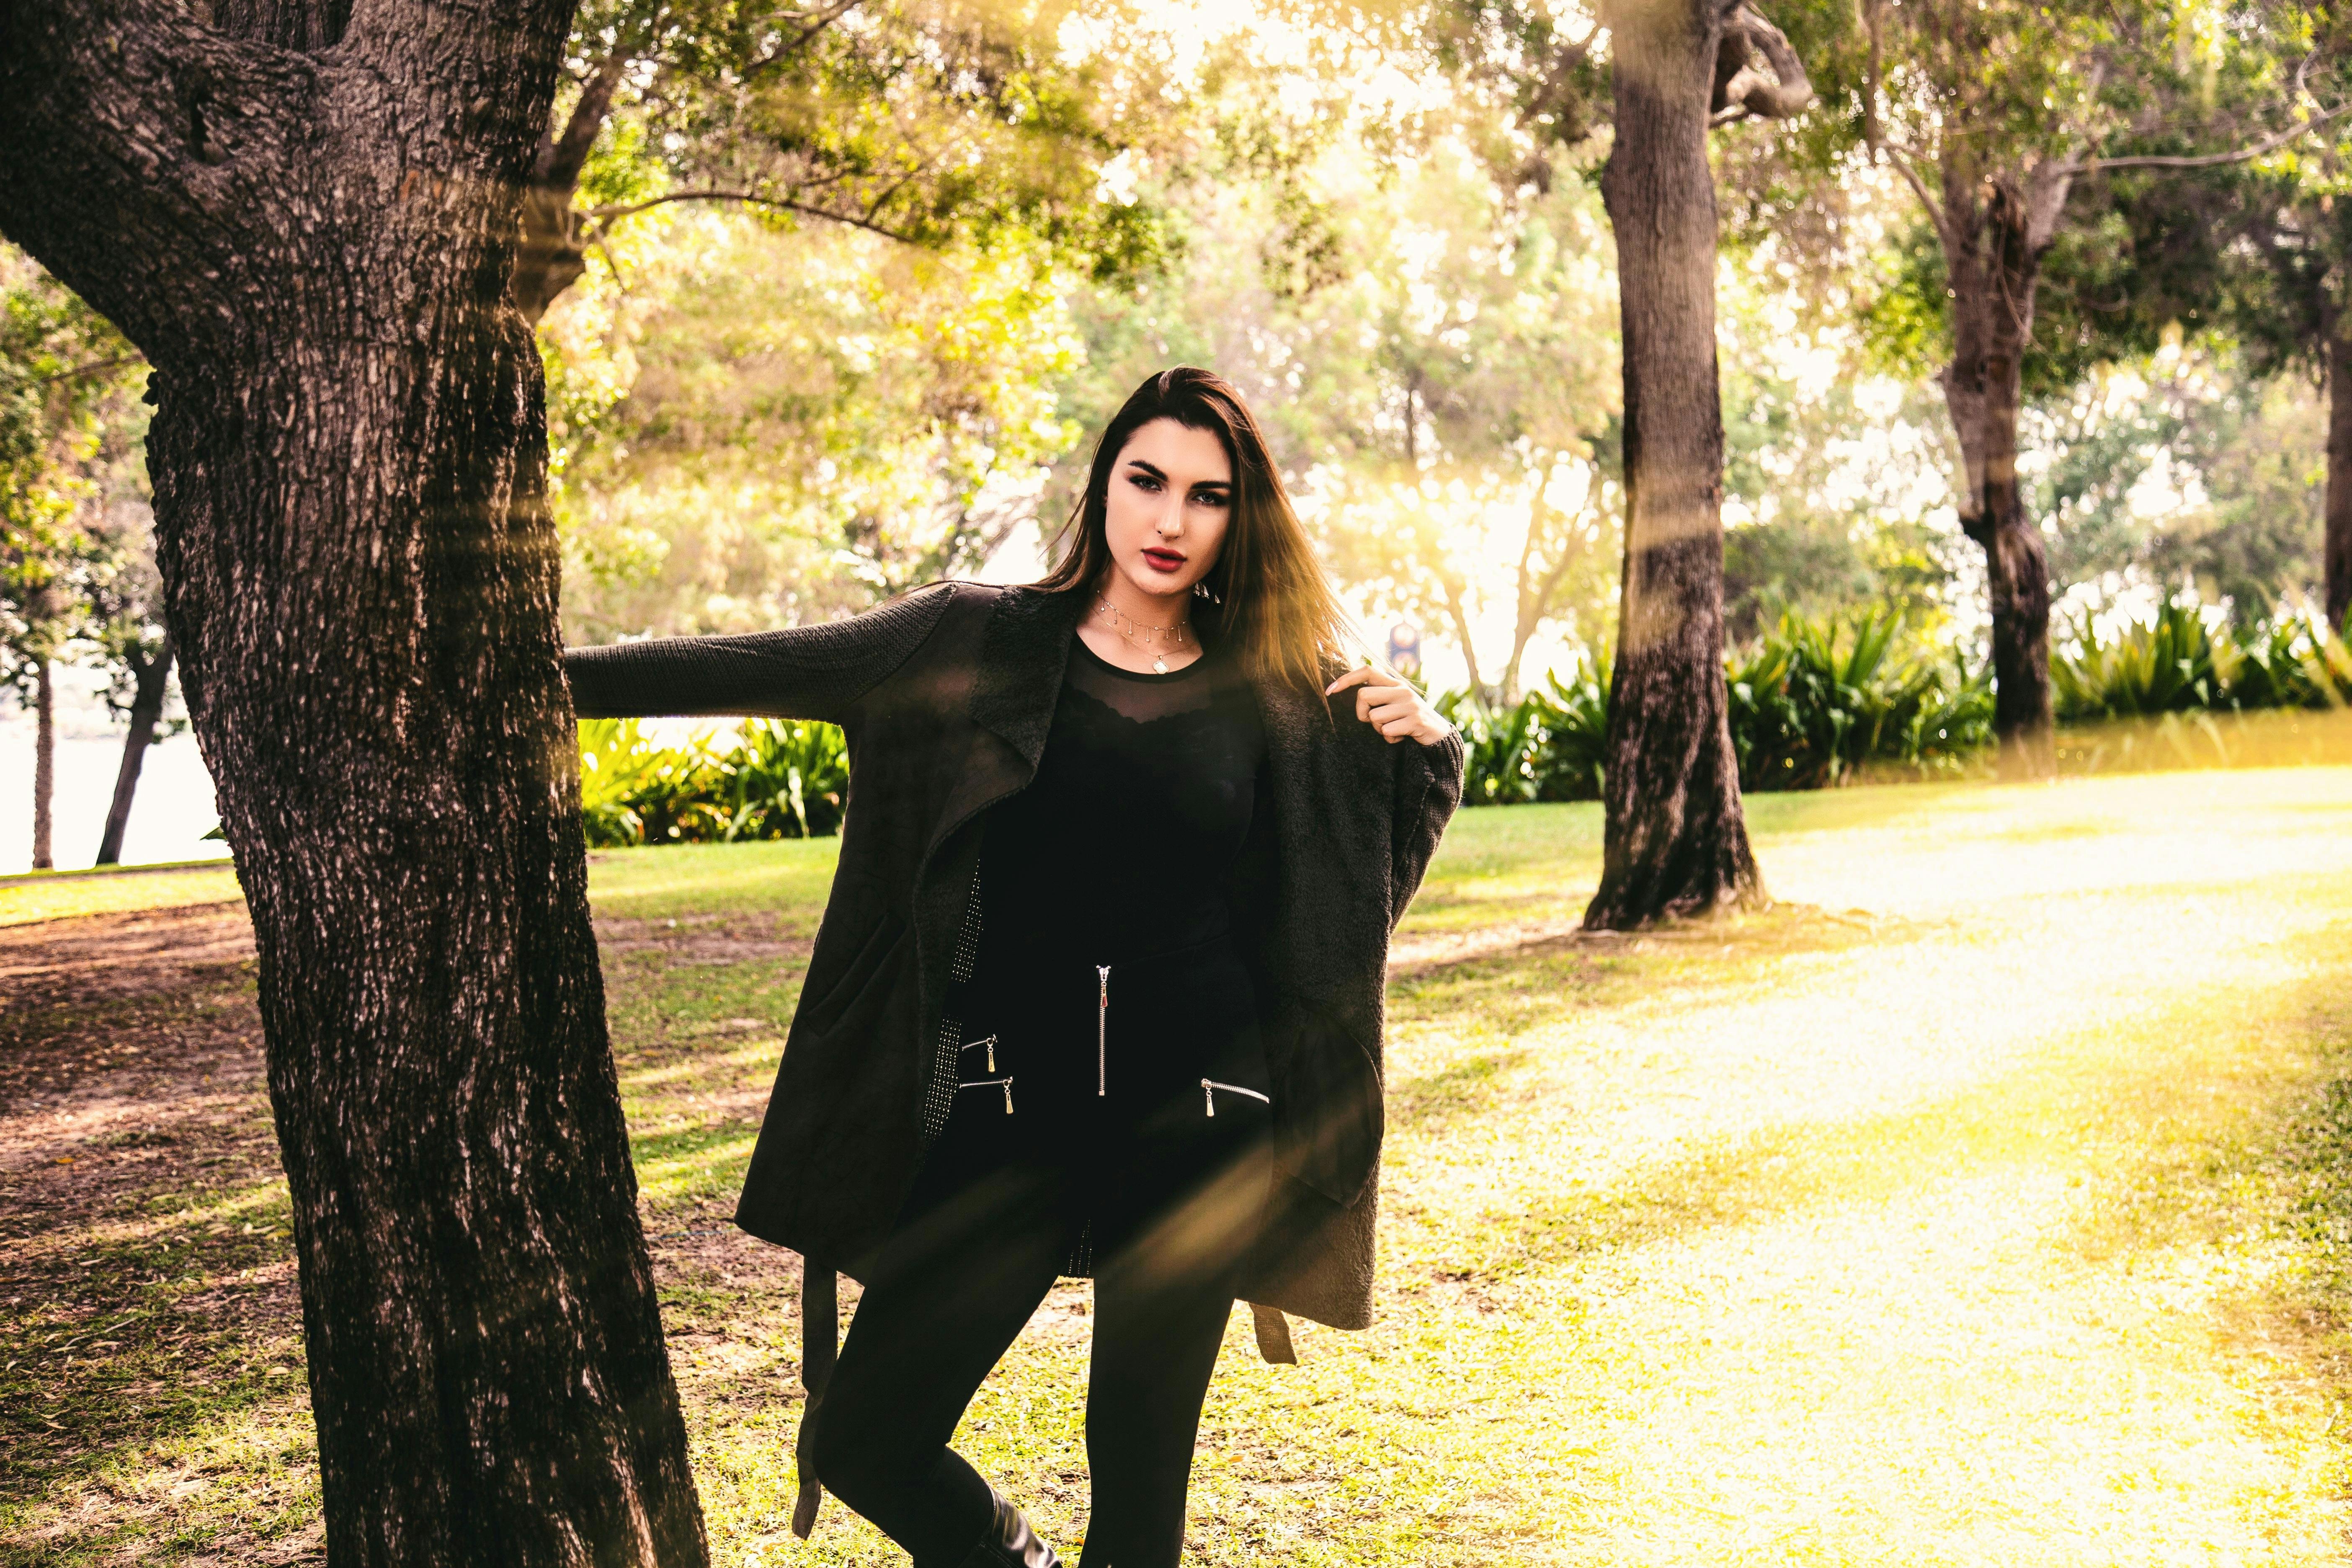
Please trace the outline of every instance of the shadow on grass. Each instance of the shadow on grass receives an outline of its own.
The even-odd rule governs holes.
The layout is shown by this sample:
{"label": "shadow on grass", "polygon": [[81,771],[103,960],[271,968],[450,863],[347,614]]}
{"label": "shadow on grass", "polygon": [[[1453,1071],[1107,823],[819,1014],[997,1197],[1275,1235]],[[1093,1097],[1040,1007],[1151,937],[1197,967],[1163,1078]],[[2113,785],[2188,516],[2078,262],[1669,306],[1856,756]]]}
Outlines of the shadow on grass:
{"label": "shadow on grass", "polygon": [[[268,1121],[249,978],[207,976],[196,992],[157,994],[10,1018],[0,1031],[11,1089],[0,1123],[10,1161],[8,1212],[0,1247],[0,1320],[11,1353],[0,1384],[0,1563],[93,1563],[191,1542],[256,1552],[307,1532],[315,1511],[287,1201]],[[269,1481],[214,1496],[201,1458],[226,1444],[248,1454],[268,1448]]]}

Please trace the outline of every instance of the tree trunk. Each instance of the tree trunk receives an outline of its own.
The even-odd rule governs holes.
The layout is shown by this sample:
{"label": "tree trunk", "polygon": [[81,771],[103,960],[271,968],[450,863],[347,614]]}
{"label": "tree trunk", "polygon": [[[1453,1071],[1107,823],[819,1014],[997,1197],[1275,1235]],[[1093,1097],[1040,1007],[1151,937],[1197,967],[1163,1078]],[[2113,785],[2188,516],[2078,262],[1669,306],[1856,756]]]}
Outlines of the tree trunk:
{"label": "tree trunk", "polygon": [[[17,165],[0,193],[0,227],[118,324],[155,365],[149,452],[168,628],[255,926],[270,1093],[292,1204],[330,1561],[339,1564],[700,1564],[708,1559],[640,1223],[585,894],[575,739],[560,664],[556,546],[545,501],[543,392],[530,330],[505,296],[521,187],[546,117],[572,7],[562,0],[451,8],[412,0],[279,0],[216,8],[207,29],[173,0],[0,0],[0,136]],[[291,30],[320,53],[254,45]]]}
{"label": "tree trunk", "polygon": [[1445,606],[1464,657],[1469,689],[1480,706],[1492,710],[1497,695],[1483,679],[1459,584],[1449,580],[1444,584]]}
{"label": "tree trunk", "polygon": [[1584,916],[1587,929],[1620,929],[1760,900],[1764,894],[1745,829],[1723,668],[1721,486],[1723,440],[1715,331],[1716,206],[1706,139],[1720,16],[1715,0],[1628,0],[1610,11],[1615,62],[1615,139],[1601,184],[1618,247],[1624,367],[1625,556],[1606,756],[1604,864],[1601,887]]}
{"label": "tree trunk", "polygon": [[509,293],[530,324],[539,323],[556,298],[585,273],[589,238],[587,218],[572,205],[581,174],[611,109],[614,94],[630,61],[630,51],[616,44],[584,85],[561,136],[542,135],[523,195],[520,210],[521,236],[509,279]]}
{"label": "tree trunk", "polygon": [[2334,310],[2326,339],[2326,377],[2329,401],[2324,518],[2325,603],[2328,620],[2339,637],[2347,635],[2346,616],[2352,608],[2352,309]]}
{"label": "tree trunk", "polygon": [[1954,330],[1955,357],[1940,378],[1963,456],[1965,474],[1959,510],[1962,530],[1986,552],[1995,699],[1995,730],[2003,772],[2013,776],[2047,776],[2053,765],[2049,637],[2051,596],[2047,559],[2040,530],[2025,504],[2018,472],[2022,359],[2032,331],[2041,248],[2031,238],[2024,200],[2005,182],[1994,181],[1990,197],[1979,205],[1971,172],[1954,164],[1944,171],[1948,268]]}
{"label": "tree trunk", "polygon": [[1541,571],[1537,565],[1537,548],[1546,518],[1553,514],[1539,486],[1530,506],[1528,524],[1516,572],[1515,618],[1512,646],[1504,673],[1502,693],[1505,703],[1516,703],[1524,696],[1522,665],[1527,648],[1550,609],[1552,600],[1576,553],[1574,540],[1564,540],[1549,569]]}
{"label": "tree trunk", "polygon": [[53,869],[52,840],[53,837],[52,813],[54,791],[55,710],[52,661],[45,657],[36,662],[36,750],[33,790],[32,869]]}
{"label": "tree trunk", "polygon": [[173,644],[167,633],[156,658],[138,669],[123,754],[95,865],[117,865],[144,758],[161,718],[174,654]]}

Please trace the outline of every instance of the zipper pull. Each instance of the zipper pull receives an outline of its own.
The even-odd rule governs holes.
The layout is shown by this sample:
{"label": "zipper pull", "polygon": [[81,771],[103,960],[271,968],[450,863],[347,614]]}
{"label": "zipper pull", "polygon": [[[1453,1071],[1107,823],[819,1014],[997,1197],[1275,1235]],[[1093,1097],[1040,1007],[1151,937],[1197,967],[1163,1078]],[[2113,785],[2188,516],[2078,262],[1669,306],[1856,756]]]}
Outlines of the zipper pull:
{"label": "zipper pull", "polygon": [[1204,1092],[1205,1112],[1208,1117],[1214,1117],[1213,1088],[1213,1081],[1205,1078],[1201,1081]]}
{"label": "zipper pull", "polygon": [[1108,981],[1110,971],[1110,965],[1097,965],[1098,978],[1098,1029],[1097,1096],[1107,1096],[1107,1047]]}

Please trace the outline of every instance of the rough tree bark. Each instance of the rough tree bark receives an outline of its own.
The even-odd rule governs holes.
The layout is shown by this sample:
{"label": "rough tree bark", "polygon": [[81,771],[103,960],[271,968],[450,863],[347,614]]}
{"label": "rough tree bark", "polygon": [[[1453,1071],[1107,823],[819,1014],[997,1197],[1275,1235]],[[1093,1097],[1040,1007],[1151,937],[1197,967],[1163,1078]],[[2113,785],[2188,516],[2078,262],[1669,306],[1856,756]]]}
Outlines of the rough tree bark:
{"label": "rough tree bark", "polygon": [[1958,510],[1962,531],[1985,552],[1991,616],[1996,731],[2004,772],[2028,776],[2045,774],[2051,768],[2052,718],[2049,655],[2050,586],[2047,558],[2039,526],[2027,509],[2018,474],[2022,359],[2032,333],[2039,267],[2053,240],[2067,182],[2055,176],[2031,195],[2003,177],[1981,182],[1973,168],[1955,157],[1943,167],[1942,215],[1953,324],[1954,357],[1939,377],[1963,458],[1965,476]]}
{"label": "rough tree bark", "polygon": [[53,833],[52,814],[54,792],[55,710],[52,661],[44,657],[35,664],[36,754],[35,761],[31,869],[53,869],[52,838]]}
{"label": "rough tree bark", "polygon": [[162,714],[175,651],[167,633],[155,658],[138,668],[122,758],[95,864],[103,866],[118,864],[146,752],[152,742]]}
{"label": "rough tree bark", "polygon": [[2327,461],[2324,504],[2324,590],[2327,617],[2339,637],[2347,635],[2346,617],[2352,609],[2352,310],[2337,309],[2331,311],[2326,325],[2326,376],[2328,393]]}
{"label": "rough tree bark", "polygon": [[1626,0],[1608,11],[1613,57],[1615,139],[1601,184],[1619,252],[1624,392],[1625,552],[1606,754],[1604,862],[1601,885],[1584,917],[1587,929],[1622,929],[1762,899],[1762,887],[1745,828],[1723,672],[1721,479],[1724,443],[1716,346],[1717,207],[1706,139],[1717,86],[1737,77],[1719,68],[1727,9],[1714,0]]}
{"label": "rough tree bark", "polygon": [[556,549],[544,498],[543,392],[530,328],[506,300],[520,195],[549,110],[570,0],[0,0],[0,139],[13,167],[0,192],[0,229],[116,323],[154,365],[150,455],[165,616],[256,930],[270,1094],[292,1203],[330,1561],[339,1564],[700,1564],[708,1558],[639,1222],[584,889],[573,730],[560,664]]}

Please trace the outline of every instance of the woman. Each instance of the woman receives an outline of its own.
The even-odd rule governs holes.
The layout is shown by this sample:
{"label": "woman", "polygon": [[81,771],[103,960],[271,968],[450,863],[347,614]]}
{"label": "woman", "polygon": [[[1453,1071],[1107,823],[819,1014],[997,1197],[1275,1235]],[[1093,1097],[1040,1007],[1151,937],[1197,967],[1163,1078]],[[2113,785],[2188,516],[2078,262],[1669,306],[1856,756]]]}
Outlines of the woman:
{"label": "woman", "polygon": [[[1289,1359],[1283,1310],[1348,1328],[1367,1324],[1381,1106],[1379,1057],[1386,944],[1460,795],[1461,742],[1408,685],[1371,667],[1346,669],[1344,626],[1251,415],[1227,382],[1189,367],[1148,379],[1104,432],[1062,563],[1030,588],[942,584],[846,622],[751,637],[681,639],[572,652],[567,664],[581,714],[764,714],[835,721],[845,730],[854,777],[835,880],[736,1218],[744,1228],[807,1259],[800,1533],[812,1524],[820,1481],[930,1568],[1041,1568],[1060,1560],[947,1443],[972,1394],[1061,1273],[1096,1278],[1087,1434],[1093,1498],[1081,1568],[1175,1568],[1200,1408],[1234,1300],[1251,1300],[1268,1358]],[[834,1270],[866,1286],[835,1365]]]}

